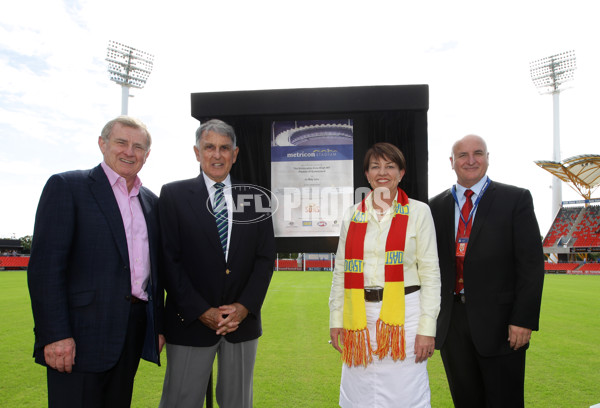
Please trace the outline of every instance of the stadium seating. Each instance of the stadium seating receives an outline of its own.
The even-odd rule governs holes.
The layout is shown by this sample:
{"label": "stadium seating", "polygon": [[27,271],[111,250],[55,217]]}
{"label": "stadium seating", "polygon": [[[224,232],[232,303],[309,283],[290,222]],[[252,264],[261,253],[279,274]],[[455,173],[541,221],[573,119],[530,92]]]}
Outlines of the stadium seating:
{"label": "stadium seating", "polygon": [[329,260],[306,260],[305,262],[305,266],[306,270],[331,270],[332,262]]}
{"label": "stadium seating", "polygon": [[578,223],[572,235],[574,239],[574,247],[583,247],[600,246],[600,206],[590,206],[583,209],[583,219]]}
{"label": "stadium seating", "polygon": [[581,264],[577,263],[553,263],[545,262],[544,265],[544,269],[547,271],[562,271],[560,272],[572,271],[576,269]]}
{"label": "stadium seating", "polygon": [[585,263],[578,269],[584,273],[595,274],[600,274],[600,263]]}
{"label": "stadium seating", "polygon": [[565,239],[569,235],[568,247],[596,247],[600,246],[600,206],[595,205],[586,207],[562,207],[556,217],[549,232],[546,236],[543,242],[544,247],[549,247],[558,246],[566,244]]}
{"label": "stadium seating", "polygon": [[581,207],[562,207],[556,217],[549,232],[546,236],[543,243],[543,247],[550,247],[556,245],[559,238],[567,235],[572,228],[575,221],[581,210]]}
{"label": "stadium seating", "polygon": [[303,267],[298,265],[298,261],[293,259],[278,259],[280,260],[276,260],[275,265],[276,270],[301,270],[302,268]]}
{"label": "stadium seating", "polygon": [[28,265],[29,261],[29,256],[24,257],[20,256],[0,256],[0,268],[9,269],[26,269]]}
{"label": "stadium seating", "polygon": [[304,261],[304,264],[300,263],[299,265],[297,260],[291,259],[280,259],[276,261],[275,266],[276,270],[303,270],[304,267],[307,271],[314,270],[321,270],[325,271],[331,270],[331,265],[332,265],[330,260],[308,260]]}

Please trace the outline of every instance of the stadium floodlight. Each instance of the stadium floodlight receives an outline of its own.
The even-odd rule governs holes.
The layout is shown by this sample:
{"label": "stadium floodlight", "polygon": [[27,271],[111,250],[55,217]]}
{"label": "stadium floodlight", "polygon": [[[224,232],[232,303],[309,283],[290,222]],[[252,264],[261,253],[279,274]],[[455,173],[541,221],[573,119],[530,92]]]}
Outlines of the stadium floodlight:
{"label": "stadium floodlight", "polygon": [[122,86],[122,107],[121,111],[122,115],[127,115],[128,109],[129,88],[132,87],[140,89],[143,88],[148,78],[152,71],[154,55],[114,41],[109,41],[106,60],[108,63],[108,71],[110,75],[110,80]]}
{"label": "stadium floodlight", "polygon": [[[576,65],[575,52],[572,50],[530,62],[530,73],[532,81],[541,94],[553,94],[553,158],[554,162],[560,162],[560,137],[559,114],[559,96],[564,84],[574,78],[574,72]],[[553,175],[552,184],[552,216],[554,219],[560,208],[562,200],[562,191],[561,180]]]}
{"label": "stadium floodlight", "polygon": [[530,72],[533,83],[539,90],[540,94],[557,93],[561,92],[561,86],[574,78],[574,71],[576,68],[576,60],[574,51],[572,50],[530,62]]}

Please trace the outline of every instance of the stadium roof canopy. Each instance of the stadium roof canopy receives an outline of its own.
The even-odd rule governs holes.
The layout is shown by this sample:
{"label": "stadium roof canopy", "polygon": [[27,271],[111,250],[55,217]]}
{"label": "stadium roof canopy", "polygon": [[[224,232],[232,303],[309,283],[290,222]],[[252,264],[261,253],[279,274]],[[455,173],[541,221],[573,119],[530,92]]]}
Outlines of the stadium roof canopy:
{"label": "stadium roof canopy", "polygon": [[583,196],[587,200],[591,199],[591,195],[600,184],[600,155],[578,155],[566,159],[561,162],[547,161],[534,161],[537,165],[551,173],[569,185]]}

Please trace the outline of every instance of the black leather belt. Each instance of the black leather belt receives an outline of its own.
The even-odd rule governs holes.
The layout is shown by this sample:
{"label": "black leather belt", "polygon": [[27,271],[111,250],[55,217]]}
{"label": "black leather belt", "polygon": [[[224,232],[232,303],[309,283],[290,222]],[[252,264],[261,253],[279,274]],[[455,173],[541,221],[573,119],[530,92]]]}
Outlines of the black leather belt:
{"label": "black leather belt", "polygon": [[[370,302],[379,302],[383,300],[383,288],[379,287],[364,288],[364,293],[365,301]],[[405,295],[407,295],[420,290],[420,286],[416,285],[412,286],[405,287]]]}
{"label": "black leather belt", "polygon": [[454,300],[455,302],[464,304],[465,302],[465,297],[464,293],[459,293],[461,294],[454,294]]}

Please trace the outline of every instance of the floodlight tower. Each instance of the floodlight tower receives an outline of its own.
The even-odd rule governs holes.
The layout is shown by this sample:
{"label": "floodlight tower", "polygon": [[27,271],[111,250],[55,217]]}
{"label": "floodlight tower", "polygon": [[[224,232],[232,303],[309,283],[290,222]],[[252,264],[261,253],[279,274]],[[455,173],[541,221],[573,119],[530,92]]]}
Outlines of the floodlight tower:
{"label": "floodlight tower", "polygon": [[153,55],[148,53],[125,45],[114,41],[109,41],[106,60],[108,63],[108,70],[111,80],[122,86],[122,102],[121,115],[127,115],[128,109],[129,88],[132,87],[140,89],[143,88],[153,68]]}
{"label": "floodlight tower", "polygon": [[[560,163],[560,138],[559,115],[559,95],[563,84],[573,79],[573,73],[576,68],[576,63],[575,54],[573,50],[530,62],[530,73],[533,83],[538,89],[540,94],[553,94],[553,160]],[[554,218],[559,211],[562,200],[562,190],[561,181],[557,177],[553,176],[552,185],[552,209]]]}

